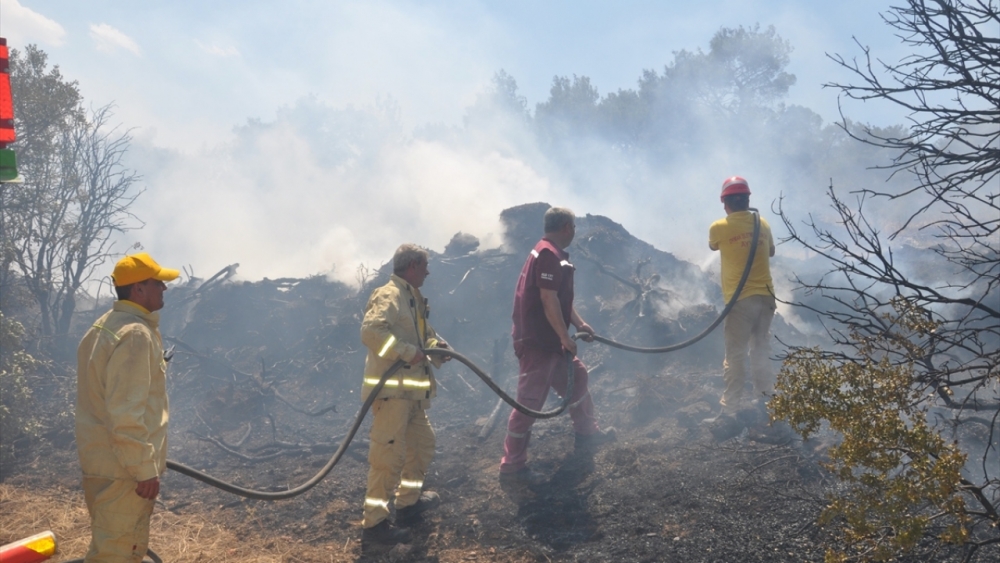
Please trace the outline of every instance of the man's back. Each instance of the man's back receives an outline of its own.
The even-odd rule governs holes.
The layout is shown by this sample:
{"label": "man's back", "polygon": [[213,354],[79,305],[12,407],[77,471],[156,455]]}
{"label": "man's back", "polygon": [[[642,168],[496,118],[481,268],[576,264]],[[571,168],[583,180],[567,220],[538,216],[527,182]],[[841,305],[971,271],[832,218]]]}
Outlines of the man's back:
{"label": "man's back", "polygon": [[[728,302],[731,298],[743,273],[752,243],[754,220],[751,211],[732,212],[726,217],[715,222],[710,226],[709,241],[711,247],[719,250],[721,254],[721,277],[724,300]],[[770,227],[766,220],[761,217],[760,224],[759,240],[750,274],[740,295],[740,299],[753,295],[773,295],[773,284],[769,266],[769,256],[773,254],[772,250],[774,245]]]}
{"label": "man's back", "polygon": [[524,345],[546,348],[560,349],[559,337],[546,319],[540,295],[540,289],[556,290],[564,320],[568,326],[570,322],[574,296],[573,281],[574,268],[568,260],[569,254],[543,238],[529,254],[522,269],[515,291],[512,316],[513,324],[512,335],[515,346]]}

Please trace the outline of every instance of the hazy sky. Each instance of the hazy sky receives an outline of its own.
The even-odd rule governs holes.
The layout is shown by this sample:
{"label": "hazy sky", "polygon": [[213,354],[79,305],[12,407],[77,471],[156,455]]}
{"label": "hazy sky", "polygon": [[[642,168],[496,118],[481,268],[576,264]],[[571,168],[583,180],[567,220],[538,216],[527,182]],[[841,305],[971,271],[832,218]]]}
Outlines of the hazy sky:
{"label": "hazy sky", "polygon": [[[135,208],[147,225],[140,238],[146,249],[174,263],[194,264],[197,274],[208,275],[231,262],[242,262],[241,273],[250,278],[326,272],[335,262],[341,280],[361,262],[384,261],[403,237],[439,250],[458,228],[488,238],[503,206],[540,200],[586,206],[529,163],[457,153],[431,144],[419,144],[389,160],[395,169],[376,186],[342,178],[346,187],[328,188],[328,171],[296,152],[295,194],[261,189],[232,152],[234,129],[252,119],[274,121],[278,112],[309,96],[328,109],[373,108],[379,99],[395,101],[403,127],[459,126],[464,112],[500,68],[515,78],[531,109],[547,98],[553,76],[588,76],[601,94],[633,87],[644,69],[662,70],[677,50],[705,49],[719,27],[772,25],[794,48],[788,70],[798,77],[787,102],[806,106],[830,121],[837,117],[837,94],[820,84],[845,77],[824,53],[860,54],[852,35],[888,61],[902,57],[902,48],[878,16],[889,0],[765,0],[680,2],[450,1],[334,1],[186,0],[131,2],[104,0],[0,0],[0,32],[15,49],[33,42],[46,51],[68,79],[77,80],[88,103],[117,105],[116,120],[135,129],[136,144],[174,156],[142,160],[146,191]],[[423,205],[408,230],[384,230],[372,234],[369,226],[394,219],[356,201],[387,185],[396,196],[440,189],[442,177],[456,180],[433,204]],[[640,212],[632,216],[619,205],[617,217],[602,208],[580,208],[576,211],[607,214],[637,234],[657,238]],[[902,115],[878,113],[892,108],[848,105],[851,117],[877,124],[900,123]],[[649,242],[697,262],[708,252],[669,248],[667,239]],[[256,170],[274,182],[287,177],[288,161],[276,161],[274,170]],[[466,221],[441,221],[449,201],[463,206]],[[298,138],[288,131],[281,147],[293,146]],[[204,202],[204,211],[188,213],[192,201]],[[707,230],[708,216],[692,219]]]}

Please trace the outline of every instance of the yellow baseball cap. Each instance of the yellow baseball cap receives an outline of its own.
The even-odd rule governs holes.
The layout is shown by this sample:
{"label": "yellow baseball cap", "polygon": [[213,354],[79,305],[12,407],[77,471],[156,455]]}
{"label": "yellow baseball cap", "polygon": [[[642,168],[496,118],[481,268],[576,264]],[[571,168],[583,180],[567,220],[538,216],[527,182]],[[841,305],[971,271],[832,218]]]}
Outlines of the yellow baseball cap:
{"label": "yellow baseball cap", "polygon": [[154,279],[166,282],[176,279],[180,274],[179,270],[162,267],[145,252],[126,256],[118,261],[112,274],[112,278],[116,287],[129,285],[150,279]]}

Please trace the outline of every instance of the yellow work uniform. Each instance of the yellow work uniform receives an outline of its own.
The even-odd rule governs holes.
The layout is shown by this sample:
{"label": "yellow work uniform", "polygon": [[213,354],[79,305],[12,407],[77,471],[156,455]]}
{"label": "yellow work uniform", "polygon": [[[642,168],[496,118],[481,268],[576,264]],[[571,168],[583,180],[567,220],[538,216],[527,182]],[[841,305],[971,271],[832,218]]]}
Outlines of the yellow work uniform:
{"label": "yellow work uniform", "polygon": [[165,381],[166,365],[158,326],[159,316],[130,301],[116,301],[110,311],[97,320],[84,336],[78,348],[78,380],[76,418],[76,438],[86,502],[91,517],[92,539],[86,559],[86,563],[140,562],[147,549],[149,521],[155,501],[141,498],[134,492],[138,482],[160,476],[166,469],[168,409]]}
{"label": "yellow work uniform", "polygon": [[[720,402],[727,412],[734,412],[740,408],[747,372],[751,375],[755,397],[762,399],[773,394],[775,378],[770,359],[770,326],[776,307],[769,262],[774,246],[771,230],[766,220],[761,217],[758,243],[750,273],[737,301],[725,320],[724,331],[726,354],[723,373],[725,388]],[[721,280],[724,299],[730,301],[743,274],[753,240],[754,217],[750,210],[731,213],[710,225],[709,242],[711,248],[721,252]]]}
{"label": "yellow work uniform", "polygon": [[[728,303],[732,297],[743,273],[753,239],[754,216],[749,210],[732,213],[712,224],[709,230],[709,245],[714,250],[719,250],[721,254],[721,281],[724,300]],[[771,230],[767,221],[761,217],[758,243],[749,277],[740,294],[740,299],[755,295],[774,295],[773,286],[769,265],[769,257],[774,246]]]}
{"label": "yellow work uniform", "polygon": [[[435,437],[425,412],[436,393],[436,384],[430,364],[440,365],[440,361],[435,358],[415,364],[407,364],[388,380],[372,406],[373,422],[370,434],[369,471],[365,501],[363,526],[368,529],[388,517],[390,497],[395,490],[395,505],[397,509],[415,504],[419,500],[425,474],[434,455]],[[375,290],[367,303],[361,329],[361,340],[368,349],[365,365],[362,399],[366,399],[383,374],[398,360],[410,362],[421,348],[433,348],[440,341],[427,320],[429,309],[419,290],[394,274],[387,284]]]}

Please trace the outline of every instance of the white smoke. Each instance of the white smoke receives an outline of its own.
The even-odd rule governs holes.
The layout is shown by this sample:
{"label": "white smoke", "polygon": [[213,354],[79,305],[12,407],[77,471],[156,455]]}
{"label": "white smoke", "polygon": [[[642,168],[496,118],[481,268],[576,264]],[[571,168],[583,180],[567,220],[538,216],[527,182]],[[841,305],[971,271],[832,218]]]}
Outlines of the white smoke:
{"label": "white smoke", "polygon": [[[828,181],[819,176],[829,169],[856,179],[864,172],[862,163],[830,163],[818,172],[776,156],[770,160],[731,149],[725,138],[709,138],[679,166],[659,169],[601,139],[582,137],[556,151],[541,151],[527,121],[407,130],[393,101],[380,100],[366,108],[334,108],[309,97],[279,111],[274,122],[251,121],[236,130],[236,140],[193,155],[157,148],[140,136],[136,141],[130,163],[143,174],[146,191],[132,209],[147,225],[125,235],[119,249],[138,242],[164,264],[189,267],[202,278],[230,264],[240,263],[239,277],[250,280],[323,274],[353,284],[357,265],[377,266],[387,261],[400,243],[413,242],[439,252],[459,230],[481,238],[481,249],[499,246],[503,234],[497,218],[504,208],[539,200],[573,208],[577,213],[606,215],[653,246],[704,267],[716,260],[706,241],[708,225],[725,214],[717,196],[723,179],[736,173],[749,178],[753,202],[770,221],[777,240],[785,234],[770,208],[782,196],[784,206],[800,216],[829,214],[817,206]],[[760,139],[761,153],[768,153],[771,139]]]}
{"label": "white smoke", "polygon": [[502,209],[528,201],[564,199],[557,186],[518,156],[442,140],[412,139],[377,108],[343,111],[305,103],[271,124],[247,126],[236,142],[193,156],[146,147],[137,149],[133,164],[144,171],[146,189],[133,210],[140,217],[169,218],[148,221],[144,229],[128,233],[125,244],[138,241],[164,264],[191,266],[202,277],[237,261],[243,279],[294,277],[325,274],[351,284],[357,264],[379,265],[388,260],[399,243],[413,242],[439,252],[459,230],[479,236],[484,248],[499,246],[502,234],[498,216]]}

